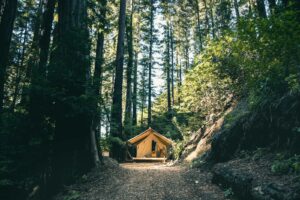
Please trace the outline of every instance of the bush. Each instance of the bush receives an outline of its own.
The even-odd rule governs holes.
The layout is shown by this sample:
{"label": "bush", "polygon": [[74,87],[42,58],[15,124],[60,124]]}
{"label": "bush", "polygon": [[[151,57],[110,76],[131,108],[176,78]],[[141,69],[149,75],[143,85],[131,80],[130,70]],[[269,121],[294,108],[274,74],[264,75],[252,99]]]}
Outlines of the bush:
{"label": "bush", "polygon": [[294,173],[299,174],[300,172],[300,155],[295,155],[287,159],[284,158],[283,154],[278,154],[277,156],[277,160],[275,160],[271,167],[271,171],[275,174],[283,174]]}

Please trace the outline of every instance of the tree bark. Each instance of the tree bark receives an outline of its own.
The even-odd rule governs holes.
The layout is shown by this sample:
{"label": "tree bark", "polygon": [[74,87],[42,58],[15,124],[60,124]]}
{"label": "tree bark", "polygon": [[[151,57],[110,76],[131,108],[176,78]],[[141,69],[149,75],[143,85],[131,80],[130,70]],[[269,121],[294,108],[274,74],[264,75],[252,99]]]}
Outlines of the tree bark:
{"label": "tree bark", "polygon": [[133,7],[133,2],[131,2],[131,13],[129,17],[128,15],[127,26],[127,39],[128,55],[127,74],[127,81],[126,96],[125,115],[124,125],[125,127],[125,136],[129,135],[132,131],[132,79],[133,59],[133,12],[134,12]]}
{"label": "tree bark", "polygon": [[256,6],[258,14],[260,17],[265,18],[266,16],[266,12],[264,0],[256,0],[257,5]]}
{"label": "tree bark", "polygon": [[273,14],[276,8],[276,0],[268,0],[270,11],[272,14]]}
{"label": "tree bark", "polygon": [[179,66],[177,71],[178,83],[177,87],[178,91],[177,90],[178,94],[178,105],[180,105],[181,101],[180,94],[182,83],[182,63],[180,58],[180,61],[178,61],[178,54],[177,56],[177,63]]}
{"label": "tree bark", "polygon": [[171,85],[170,68],[171,70],[170,63],[170,26],[168,21],[167,24],[166,32],[167,30],[166,37],[167,35],[166,40],[167,43],[166,48],[166,61],[165,66],[166,64],[166,69],[167,81],[166,79],[167,85],[167,100],[168,114],[168,118],[171,118],[171,112],[172,108],[171,101]]}
{"label": "tree bark", "polygon": [[240,17],[239,6],[238,0],[234,0],[234,7],[236,15],[237,20],[239,20]]}
{"label": "tree bark", "polygon": [[202,45],[203,47],[202,42],[202,35],[201,26],[200,13],[200,9],[199,0],[194,1],[196,2],[196,7],[197,21],[197,25],[198,33],[197,33],[199,41],[199,51],[203,50],[202,49]]}
{"label": "tree bark", "polygon": [[39,74],[43,76],[44,78],[46,75],[46,66],[49,55],[49,51],[51,36],[52,27],[54,15],[55,6],[56,0],[47,0],[45,10],[43,14],[41,26],[41,30],[42,30],[40,39],[39,43],[40,49],[40,53],[39,58],[40,56],[39,65]]}
{"label": "tree bark", "polygon": [[[45,105],[40,101],[44,100],[43,94],[40,90],[44,89],[44,84],[47,78],[46,75],[47,70],[46,67],[48,59],[53,21],[56,0],[47,0],[44,5],[41,2],[40,9],[40,13],[41,17],[37,17],[36,20],[33,42],[31,48],[33,52],[39,56],[38,58],[35,58],[33,54],[28,61],[28,67],[27,71],[26,80],[31,82],[30,99],[30,105],[29,112],[37,118],[41,117],[42,112],[45,108]],[[43,8],[44,6],[44,12],[42,13]]]}
{"label": "tree bark", "polygon": [[149,58],[149,62],[148,79],[148,116],[148,127],[150,127],[152,122],[152,68],[153,62],[152,64],[153,48],[153,38],[154,20],[154,2],[155,1],[151,0],[150,15],[150,43]]}
{"label": "tree bark", "polygon": [[3,111],[4,92],[4,88],[7,66],[9,58],[9,51],[11,40],[14,22],[15,21],[17,6],[17,0],[6,0],[1,2],[6,4],[3,7],[2,5],[3,13],[1,17],[0,28],[0,80],[0,113],[4,112]]}
{"label": "tree bark", "polygon": [[[111,136],[116,137],[122,138],[123,137],[122,130],[123,132],[122,123],[122,94],[123,72],[124,50],[124,44],[126,13],[126,0],[121,0],[120,4],[119,21],[118,42],[117,47],[116,62],[116,66],[115,68],[116,72],[114,86],[113,98],[111,114],[111,131],[110,129]],[[112,156],[112,157],[120,161],[124,159],[124,157],[122,154],[122,150],[120,146],[118,144],[114,143],[111,150]]]}
{"label": "tree bark", "polygon": [[205,29],[206,33],[206,36],[209,32],[210,27],[209,23],[209,19],[208,14],[209,16],[209,11],[207,5],[207,0],[203,0],[205,11],[205,27],[206,31]]}
{"label": "tree bark", "polygon": [[[33,79],[37,79],[39,76],[37,72],[38,71],[39,53],[39,45],[40,47],[39,41],[41,33],[41,28],[42,14],[44,5],[43,0],[39,0],[39,4],[36,12],[36,16],[34,18],[33,23],[34,21],[33,28],[33,36],[31,45],[30,50],[31,53],[30,53],[27,64],[26,76],[25,77],[25,81],[28,85],[29,83],[33,84],[33,82],[38,82],[38,80],[31,80]],[[23,94],[23,99],[26,99],[26,94]],[[32,91],[32,86],[31,89]]]}
{"label": "tree bark", "polygon": [[147,98],[146,97],[146,86],[147,88],[146,84],[147,86],[146,81],[146,75],[147,77],[146,70],[146,66],[143,66],[142,78],[141,82],[142,80],[142,90],[141,99],[142,97],[141,102],[141,126],[145,125],[144,124],[144,111]]}
{"label": "tree bark", "polygon": [[213,5],[211,1],[210,6],[210,16],[211,20],[210,18],[211,22],[211,28],[212,32],[212,36],[214,39],[216,35],[215,32],[216,32],[215,27],[215,23],[213,9]]}
{"label": "tree bark", "polygon": [[171,45],[171,83],[172,99],[172,106],[174,106],[175,97],[173,96],[175,96],[174,91],[174,42],[173,29],[171,25],[170,39]]}
{"label": "tree bark", "polygon": [[50,97],[51,102],[53,118],[55,122],[55,130],[53,142],[53,188],[57,189],[61,185],[74,179],[74,175],[80,175],[88,171],[93,165],[93,159],[90,154],[91,144],[90,130],[92,118],[86,109],[90,106],[90,98],[86,98],[86,86],[89,78],[87,75],[90,69],[89,50],[89,38],[87,24],[87,0],[65,0],[58,2],[58,13],[59,17],[57,33],[54,46],[56,46],[52,54],[49,69],[49,84],[52,91],[56,91]]}
{"label": "tree bark", "polygon": [[[101,124],[102,118],[101,120],[102,112],[102,87],[103,71],[104,55],[103,57],[104,51],[104,40],[106,21],[107,4],[107,0],[104,0],[100,2],[100,10],[101,20],[99,28],[100,30],[97,34],[96,58],[95,63],[95,68],[93,78],[92,89],[93,87],[93,94],[95,98],[94,106],[95,112],[93,119],[91,130],[92,146],[92,152],[94,163],[96,166],[100,164],[100,159],[102,159],[102,156],[98,148],[100,148],[100,143],[99,143],[101,136]],[[97,111],[99,108],[99,112]]]}
{"label": "tree bark", "polygon": [[135,53],[135,59],[133,73],[133,88],[132,103],[133,107],[132,111],[133,109],[132,120],[132,125],[135,126],[137,125],[137,76],[138,60],[138,55],[136,51]]}

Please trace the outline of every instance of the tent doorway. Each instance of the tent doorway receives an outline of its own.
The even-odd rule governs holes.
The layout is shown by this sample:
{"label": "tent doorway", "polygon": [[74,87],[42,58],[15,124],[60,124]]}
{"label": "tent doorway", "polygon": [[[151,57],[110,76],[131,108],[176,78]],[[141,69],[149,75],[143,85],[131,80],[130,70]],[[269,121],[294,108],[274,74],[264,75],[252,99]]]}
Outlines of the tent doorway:
{"label": "tent doorway", "polygon": [[152,141],[152,153],[151,157],[156,157],[156,156],[157,142],[153,140]]}

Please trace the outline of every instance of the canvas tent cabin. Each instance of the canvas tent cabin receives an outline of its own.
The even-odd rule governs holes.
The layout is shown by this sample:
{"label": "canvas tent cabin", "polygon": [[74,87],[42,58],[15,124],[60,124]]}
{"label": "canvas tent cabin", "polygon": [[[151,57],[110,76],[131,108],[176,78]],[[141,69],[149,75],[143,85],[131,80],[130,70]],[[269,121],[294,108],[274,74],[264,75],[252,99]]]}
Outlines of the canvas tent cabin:
{"label": "canvas tent cabin", "polygon": [[135,147],[136,152],[136,156],[131,158],[136,161],[141,160],[145,161],[146,160],[150,160],[157,161],[159,160],[164,161],[167,159],[168,155],[168,150],[172,147],[173,141],[169,139],[157,132],[151,128],[150,128],[138,135],[128,140],[128,144]]}

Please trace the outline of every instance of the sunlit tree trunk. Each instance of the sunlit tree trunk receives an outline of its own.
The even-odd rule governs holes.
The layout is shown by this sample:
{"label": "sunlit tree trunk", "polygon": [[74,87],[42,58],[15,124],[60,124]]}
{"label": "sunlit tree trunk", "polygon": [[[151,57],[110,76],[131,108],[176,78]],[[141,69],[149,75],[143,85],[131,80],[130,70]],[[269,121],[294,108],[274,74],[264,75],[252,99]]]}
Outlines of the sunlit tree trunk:
{"label": "sunlit tree trunk", "polygon": [[211,25],[212,37],[215,38],[216,36],[215,21],[214,17],[213,4],[212,0],[211,0],[210,4],[209,7],[210,5],[210,10],[209,14],[210,14]]}

